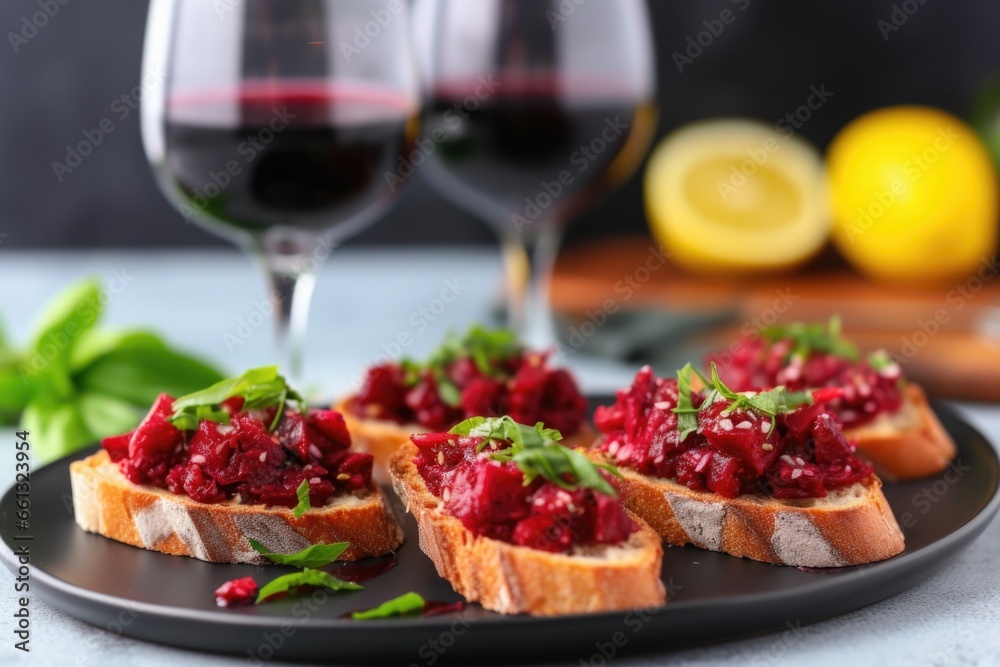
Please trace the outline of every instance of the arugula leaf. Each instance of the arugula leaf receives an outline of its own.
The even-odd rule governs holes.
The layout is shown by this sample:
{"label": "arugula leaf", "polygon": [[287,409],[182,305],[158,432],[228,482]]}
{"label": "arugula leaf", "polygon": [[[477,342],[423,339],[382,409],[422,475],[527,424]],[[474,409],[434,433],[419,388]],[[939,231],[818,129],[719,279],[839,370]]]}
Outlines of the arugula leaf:
{"label": "arugula leaf", "polygon": [[[278,374],[276,365],[248,370],[240,376],[224,379],[209,387],[176,399],[173,404],[174,410],[171,420],[175,427],[185,430],[195,429],[201,418],[212,418],[204,415],[221,415],[220,405],[226,400],[238,396],[244,399],[244,409],[264,409],[275,406],[279,408],[279,416],[287,400],[302,402],[299,394],[290,388],[283,377]],[[277,417],[270,426],[272,432],[279,421]]]}
{"label": "arugula leaf", "polygon": [[306,586],[326,587],[333,591],[346,590],[363,590],[363,587],[358,584],[337,579],[325,571],[307,568],[302,571],[279,576],[260,589],[256,603],[259,604],[275,594],[284,592],[293,595],[297,593],[299,588]]}
{"label": "arugula leaf", "polygon": [[246,538],[253,549],[276,564],[307,568],[319,568],[334,562],[348,547],[350,543],[346,542],[313,545],[295,554],[279,554],[271,552],[259,542],[251,538]]}
{"label": "arugula leaf", "polygon": [[311,507],[309,494],[310,490],[309,482],[307,479],[303,479],[296,491],[298,502],[293,511],[295,518],[299,518],[308,511]]}
{"label": "arugula leaf", "polygon": [[366,620],[383,619],[398,616],[411,615],[424,609],[426,603],[423,597],[414,592],[409,592],[385,602],[374,608],[363,611],[356,611],[351,614],[351,618],[355,620]]}
{"label": "arugula leaf", "polygon": [[463,421],[450,430],[453,434],[484,438],[478,448],[481,452],[495,440],[509,441],[510,446],[493,452],[490,456],[495,461],[512,461],[524,475],[524,486],[529,485],[535,478],[540,477],[565,489],[588,488],[612,497],[617,496],[614,488],[600,473],[601,469],[620,477],[616,468],[608,464],[596,464],[580,452],[558,444],[562,437],[555,429],[545,429],[541,421],[533,427],[520,424],[508,416],[491,418],[476,417]]}
{"label": "arugula leaf", "polygon": [[783,340],[791,340],[792,347],[785,360],[795,357],[805,359],[817,352],[842,357],[855,362],[860,358],[857,349],[848,341],[842,337],[842,324],[839,315],[833,315],[827,324],[798,322],[783,326],[779,325],[764,328],[761,333],[770,344]]}

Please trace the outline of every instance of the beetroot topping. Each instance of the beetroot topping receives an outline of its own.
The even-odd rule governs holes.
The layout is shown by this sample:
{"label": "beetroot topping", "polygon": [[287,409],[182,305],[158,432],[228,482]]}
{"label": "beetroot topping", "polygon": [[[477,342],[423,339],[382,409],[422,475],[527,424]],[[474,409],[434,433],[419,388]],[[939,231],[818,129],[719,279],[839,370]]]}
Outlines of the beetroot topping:
{"label": "beetroot topping", "polygon": [[597,466],[581,453],[559,445],[560,434],[539,424],[534,427],[525,426],[507,416],[498,418],[472,418],[461,423],[447,433],[416,434],[410,437],[420,451],[414,462],[429,491],[443,501],[445,509],[476,535],[551,552],[568,552],[577,546],[621,544],[638,528],[622,507],[608,478],[618,473],[611,466]]}
{"label": "beetroot topping", "polygon": [[373,488],[371,478],[372,456],[350,451],[350,437],[341,414],[328,410],[302,410],[300,399],[273,367],[252,370],[237,378],[227,379],[205,390],[175,400],[161,393],[146,416],[135,431],[103,440],[104,447],[125,476],[135,484],[149,484],[208,503],[238,498],[239,502],[304,508],[323,506],[336,493],[364,493]]}
{"label": "beetroot topping", "polygon": [[844,390],[842,395],[829,401],[828,406],[844,426],[850,428],[865,424],[881,414],[898,411],[902,401],[902,379],[899,367],[883,350],[861,358],[854,346],[841,337],[839,321],[834,317],[828,325],[796,323],[788,326],[763,328],[760,336],[743,336],[728,352],[709,355],[706,362],[717,364],[722,379],[737,392],[782,385],[794,390],[834,387]]}
{"label": "beetroot topping", "polygon": [[251,576],[228,581],[220,586],[215,592],[217,606],[223,607],[227,607],[239,605],[248,605],[253,603],[258,591],[258,586]]}
{"label": "beetroot topping", "polygon": [[[604,436],[601,446],[612,462],[649,476],[670,479],[695,490],[708,490],[728,498],[748,493],[760,493],[778,498],[802,498],[825,497],[829,491],[867,480],[872,474],[871,467],[854,456],[855,447],[844,436],[837,421],[822,400],[839,392],[791,393],[783,387],[762,391],[735,393],[721,381],[713,364],[711,380],[702,377],[689,365],[678,372],[678,380],[656,377],[648,366],[639,371],[630,387],[619,391],[614,405],[598,407],[594,423]],[[693,383],[700,383],[705,389],[692,390]]]}
{"label": "beetroot topping", "polygon": [[567,370],[550,368],[546,354],[525,350],[509,331],[489,331],[477,326],[461,338],[449,338],[424,364],[405,360],[400,363],[387,363],[368,369],[362,388],[352,403],[352,410],[360,417],[394,421],[401,424],[415,424],[432,431],[444,431],[467,417],[509,415],[517,422],[530,424],[542,421],[566,435],[576,434],[586,418],[588,404]]}

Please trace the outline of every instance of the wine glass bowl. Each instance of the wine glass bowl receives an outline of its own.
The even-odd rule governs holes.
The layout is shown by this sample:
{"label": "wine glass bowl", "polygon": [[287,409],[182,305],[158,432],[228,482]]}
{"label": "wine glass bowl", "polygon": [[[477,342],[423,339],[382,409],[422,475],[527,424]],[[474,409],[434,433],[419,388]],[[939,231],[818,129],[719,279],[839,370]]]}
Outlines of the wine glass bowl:
{"label": "wine glass bowl", "polygon": [[291,329],[288,359],[292,376],[301,372],[301,349],[315,262],[308,261],[319,244],[332,247],[381,217],[399,194],[383,177],[415,145],[419,115],[419,94],[409,46],[409,27],[404,4],[381,29],[378,39],[362,50],[342,48],[384,3],[368,0],[245,0],[225,13],[204,0],[153,0],[146,33],[145,68],[166,73],[162,84],[143,99],[143,137],[147,155],[161,188],[186,218],[240,245],[260,260],[280,298],[278,330],[282,337]]}
{"label": "wine glass bowl", "polygon": [[421,48],[425,72],[424,135],[437,145],[423,171],[437,192],[490,223],[500,236],[507,267],[510,318],[527,342],[547,348],[555,343],[547,297],[548,283],[563,227],[569,220],[632,175],[647,151],[656,125],[654,57],[645,4],[640,0],[577,4],[571,14],[564,14],[566,3],[531,0],[483,0],[474,4],[457,0],[418,0],[417,9],[424,20]]}

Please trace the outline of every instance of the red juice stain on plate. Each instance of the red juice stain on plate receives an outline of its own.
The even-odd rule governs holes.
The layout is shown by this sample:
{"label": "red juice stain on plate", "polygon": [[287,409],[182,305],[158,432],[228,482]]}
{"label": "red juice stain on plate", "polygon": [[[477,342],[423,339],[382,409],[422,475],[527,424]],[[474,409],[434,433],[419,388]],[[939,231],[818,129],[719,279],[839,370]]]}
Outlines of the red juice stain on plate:
{"label": "red juice stain on plate", "polygon": [[376,560],[370,560],[350,562],[342,562],[328,568],[327,571],[332,575],[340,579],[354,583],[364,582],[384,574],[398,565],[398,561],[393,557]]}

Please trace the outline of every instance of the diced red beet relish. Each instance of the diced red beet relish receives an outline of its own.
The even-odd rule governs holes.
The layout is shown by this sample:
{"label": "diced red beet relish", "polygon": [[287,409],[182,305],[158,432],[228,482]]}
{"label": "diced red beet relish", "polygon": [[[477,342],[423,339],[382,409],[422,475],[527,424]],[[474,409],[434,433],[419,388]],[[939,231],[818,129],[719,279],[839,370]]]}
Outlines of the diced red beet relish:
{"label": "diced red beet relish", "polygon": [[102,444],[128,479],[139,484],[151,484],[210,504],[239,496],[241,502],[293,507],[298,504],[297,489],[304,480],[309,483],[311,507],[321,507],[337,493],[363,492],[374,488],[371,478],[373,458],[368,454],[349,451],[350,439],[342,415],[331,410],[310,410],[305,415],[287,408],[273,433],[268,430],[277,410],[242,411],[243,399],[231,399],[222,404],[231,417],[225,425],[204,419],[194,431],[179,431],[169,421],[174,399],[164,394],[159,397],[146,417],[134,432],[105,439]]}
{"label": "diced red beet relish", "polygon": [[486,374],[471,358],[459,358],[446,369],[447,379],[454,384],[461,397],[457,406],[447,404],[440,395],[437,382],[431,372],[425,371],[408,384],[406,374],[400,366],[391,363],[373,367],[367,371],[363,385],[352,403],[352,410],[361,417],[389,420],[402,424],[417,424],[430,431],[444,431],[467,417],[509,415],[520,423],[533,424],[540,421],[568,436],[577,432],[586,420],[588,403],[568,371],[549,367],[544,354],[526,351],[519,356],[503,359],[489,360],[491,373]]}
{"label": "diced red beet relish", "polygon": [[411,436],[419,451],[414,462],[429,491],[443,500],[446,510],[461,521],[466,528],[476,535],[552,552],[565,552],[576,546],[603,544],[615,545],[623,542],[639,528],[628,516],[618,500],[585,488],[566,490],[539,477],[526,486],[522,472],[511,462],[497,462],[489,458],[490,449],[476,454],[482,438],[462,437],[447,433],[429,433]]}
{"label": "diced red beet relish", "polygon": [[729,352],[709,355],[705,363],[716,362],[720,377],[726,385],[735,391],[746,391],[783,385],[792,390],[823,388],[840,389],[841,393],[828,393],[817,395],[816,400],[826,403],[845,427],[856,427],[869,422],[881,414],[896,412],[902,403],[899,368],[893,364],[884,369],[874,369],[865,358],[855,362],[832,354],[814,352],[805,360],[790,356],[792,345],[790,338],[769,343],[762,337],[742,337]]}
{"label": "diced red beet relish", "polygon": [[[648,366],[639,371],[630,387],[619,391],[614,405],[599,407],[594,421],[603,435],[602,448],[616,465],[628,467],[644,474],[673,480],[694,490],[710,490],[729,499],[745,493],[765,492],[779,498],[823,497],[831,490],[866,480],[872,475],[872,468],[854,456],[854,447],[844,436],[836,419],[822,403],[806,406],[789,413],[778,415],[773,426],[769,418],[743,409],[732,410],[730,401],[718,399],[698,413],[699,430],[680,440],[675,409],[678,401],[676,380],[657,378]],[[698,408],[705,399],[704,392],[693,392],[691,401]]]}
{"label": "diced red beet relish", "polygon": [[216,604],[221,607],[252,604],[254,601],[258,592],[258,586],[251,576],[228,581],[223,584],[215,591],[216,599]]}

